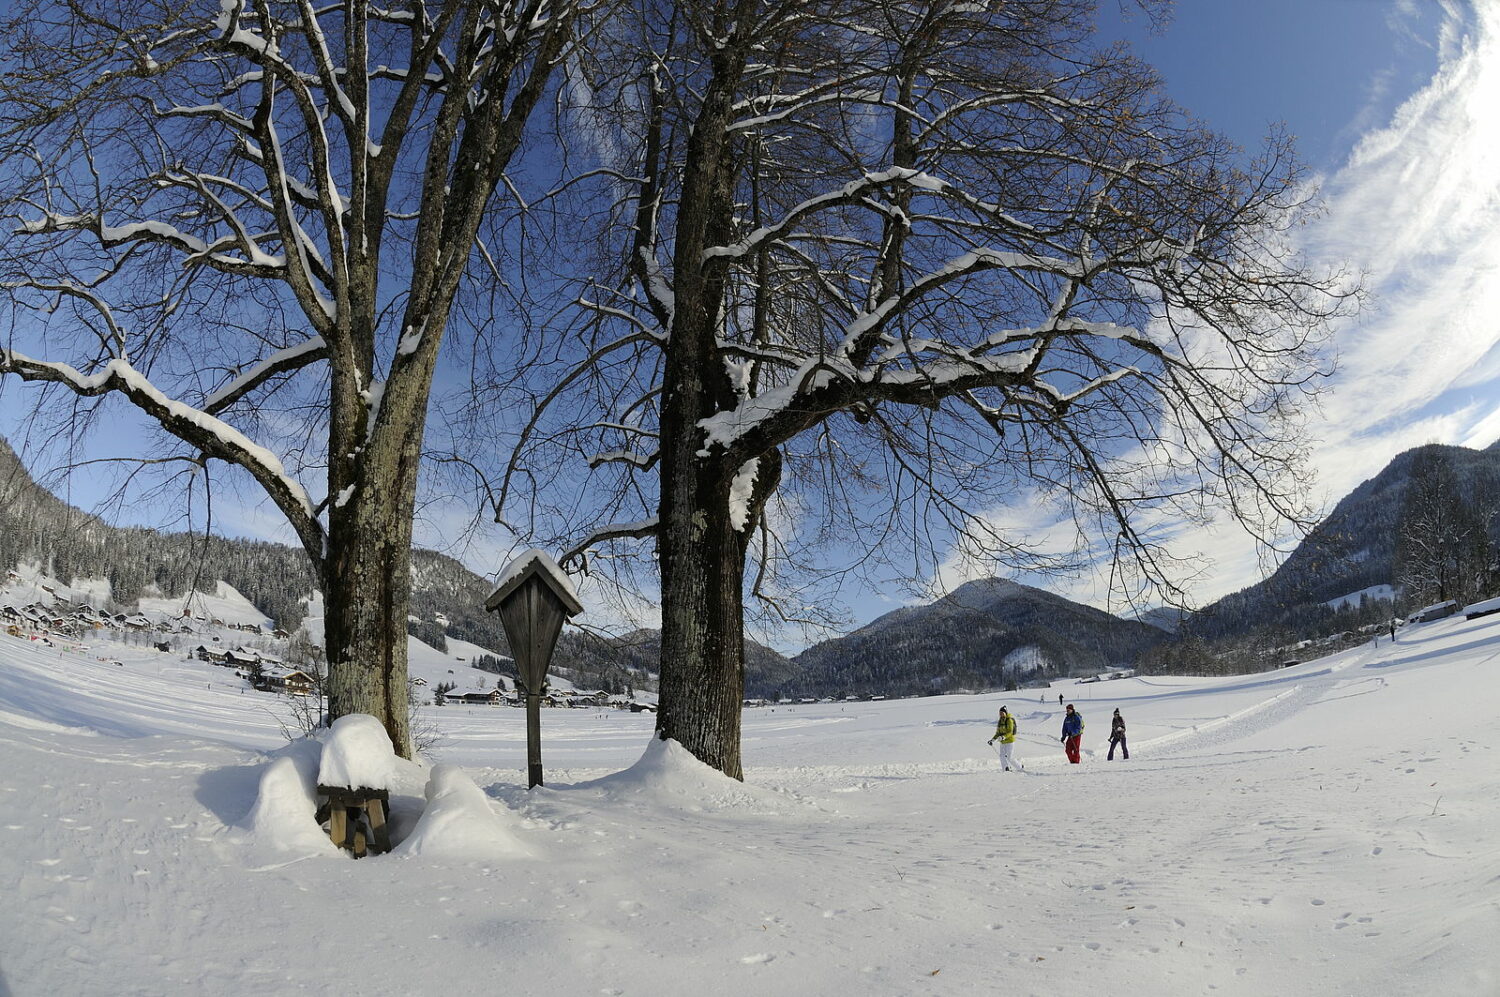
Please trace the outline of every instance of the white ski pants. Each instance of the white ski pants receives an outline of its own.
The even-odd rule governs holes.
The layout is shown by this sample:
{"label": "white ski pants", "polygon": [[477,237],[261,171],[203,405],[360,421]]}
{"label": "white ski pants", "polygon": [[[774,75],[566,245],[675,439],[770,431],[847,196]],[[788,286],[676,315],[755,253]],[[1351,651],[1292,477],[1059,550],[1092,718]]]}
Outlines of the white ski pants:
{"label": "white ski pants", "polygon": [[1003,770],[1011,770],[1019,767],[1014,761],[1012,755],[1014,743],[1012,742],[999,741],[999,753]]}

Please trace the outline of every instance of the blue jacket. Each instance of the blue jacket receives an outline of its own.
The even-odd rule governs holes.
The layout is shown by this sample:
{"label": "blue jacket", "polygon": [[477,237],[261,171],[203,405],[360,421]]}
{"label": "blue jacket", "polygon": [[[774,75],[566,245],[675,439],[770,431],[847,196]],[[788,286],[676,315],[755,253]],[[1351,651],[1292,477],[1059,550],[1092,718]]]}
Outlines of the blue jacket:
{"label": "blue jacket", "polygon": [[1080,714],[1075,711],[1070,714],[1066,714],[1063,721],[1062,732],[1062,736],[1069,737],[1077,735],[1081,735],[1084,725]]}

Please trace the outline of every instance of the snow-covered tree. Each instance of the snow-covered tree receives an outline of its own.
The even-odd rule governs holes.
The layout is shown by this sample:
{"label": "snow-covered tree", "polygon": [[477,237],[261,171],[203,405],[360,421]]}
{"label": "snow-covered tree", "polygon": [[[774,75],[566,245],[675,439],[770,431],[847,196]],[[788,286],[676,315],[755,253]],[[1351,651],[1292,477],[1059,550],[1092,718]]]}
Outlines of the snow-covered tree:
{"label": "snow-covered tree", "polygon": [[496,266],[483,238],[486,212],[571,39],[579,10],[568,0],[439,0],[391,5],[300,0],[19,0],[9,6],[0,95],[0,207],[9,222],[0,257],[11,331],[0,352],[0,374],[39,383],[62,406],[126,402],[178,444],[172,455],[203,467],[220,460],[248,474],[285,515],[311,560],[325,596],[330,711],[377,715],[402,753],[410,752],[406,679],[406,626],[414,498],[439,347],[475,268]]}
{"label": "snow-covered tree", "polygon": [[1452,600],[1466,601],[1481,593],[1488,578],[1490,547],[1484,518],[1455,473],[1449,454],[1439,446],[1428,446],[1416,451],[1402,505],[1396,540],[1395,573],[1409,603]]}
{"label": "snow-covered tree", "polygon": [[[1255,530],[1298,516],[1302,447],[1294,424],[1299,401],[1329,369],[1319,352],[1322,324],[1345,300],[1289,253],[1283,239],[1308,197],[1287,141],[1276,136],[1252,159],[1169,103],[1152,71],[1121,50],[1091,48],[1092,4],[1078,0],[855,0],[647,2],[620,16],[592,48],[593,86],[573,90],[592,156],[575,178],[581,209],[548,237],[568,255],[558,274],[596,261],[591,281],[573,287],[579,355],[548,350],[524,374],[536,416],[520,431],[497,512],[601,570],[634,549],[657,558],[663,618],[659,731],[722,771],[739,776],[744,595],[777,599],[790,618],[803,614],[784,571],[798,552],[853,550],[913,569],[912,550],[938,557],[956,547],[993,565],[1037,565],[1029,539],[1003,530],[988,513],[1039,488],[1072,511],[1081,529],[1144,581],[1168,586],[1175,578],[1163,540],[1175,525],[1221,502]],[[553,509],[514,500],[540,481],[557,484]],[[565,459],[586,458],[589,475],[569,474]]]}

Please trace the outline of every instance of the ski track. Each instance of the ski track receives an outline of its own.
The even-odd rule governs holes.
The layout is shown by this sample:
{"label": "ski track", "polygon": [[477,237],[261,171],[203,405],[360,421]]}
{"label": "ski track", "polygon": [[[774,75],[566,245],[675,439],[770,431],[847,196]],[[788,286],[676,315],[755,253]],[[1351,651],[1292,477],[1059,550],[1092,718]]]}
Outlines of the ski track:
{"label": "ski track", "polygon": [[[1128,762],[1104,763],[1097,733],[1082,765],[1067,765],[1053,735],[1060,713],[1033,700],[1017,751],[1026,773],[1001,773],[987,740],[998,695],[746,713],[747,781],[621,778],[651,732],[649,719],[554,713],[544,720],[548,784],[528,792],[514,763],[468,764],[469,772],[533,858],[441,862],[379,858],[361,862],[269,851],[241,825],[276,737],[256,704],[185,674],[182,699],[166,694],[172,679],[136,660],[123,668],[18,656],[0,640],[0,957],[0,994],[467,994],[504,980],[507,993],[532,994],[971,994],[997,988],[1022,996],[1107,988],[1137,994],[1321,995],[1343,993],[1492,995],[1500,992],[1492,941],[1500,925],[1500,856],[1493,850],[1500,730],[1489,710],[1454,736],[1449,688],[1491,694],[1500,626],[1478,637],[1455,625],[1276,672],[1228,680],[1154,679],[1077,690],[1095,724],[1113,700],[1145,732]],[[452,749],[464,758],[525,758],[514,710],[441,713]],[[122,696],[104,734],[89,721],[132,671],[148,679]],[[409,786],[393,796],[394,817],[412,821],[423,805]]]}

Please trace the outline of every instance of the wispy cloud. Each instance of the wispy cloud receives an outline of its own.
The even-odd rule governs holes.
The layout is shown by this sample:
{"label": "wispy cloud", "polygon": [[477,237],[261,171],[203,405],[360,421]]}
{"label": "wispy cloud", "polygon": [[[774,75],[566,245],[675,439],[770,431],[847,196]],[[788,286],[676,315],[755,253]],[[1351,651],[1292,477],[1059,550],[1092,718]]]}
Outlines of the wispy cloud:
{"label": "wispy cloud", "polygon": [[1307,233],[1306,252],[1318,261],[1346,260],[1366,274],[1373,304],[1361,318],[1339,331],[1341,370],[1320,415],[1317,453],[1325,492],[1336,499],[1403,449],[1429,441],[1488,445],[1500,406],[1500,184],[1500,48],[1500,7],[1486,0],[1473,5],[1448,4],[1440,34],[1440,64],[1431,81],[1401,104],[1390,121],[1364,135],[1345,165],[1324,183],[1329,213]]}
{"label": "wispy cloud", "polygon": [[[1370,103],[1353,117],[1361,131],[1346,162],[1322,179],[1327,212],[1303,231],[1300,248],[1312,265],[1346,266],[1363,274],[1372,298],[1365,312],[1336,331],[1340,369],[1318,411],[1310,413],[1318,500],[1331,505],[1403,450],[1433,441],[1483,447],[1500,438],[1500,114],[1500,2],[1477,0],[1472,3],[1444,2],[1436,34],[1407,36],[1435,49],[1439,61],[1434,75],[1381,121],[1371,116],[1392,79],[1386,74],[1369,81]],[[1275,561],[1242,531],[1223,520],[1211,527],[1180,529],[1175,539],[1180,551],[1199,554],[1214,566],[1192,590],[1202,604],[1260,580]],[[1039,505],[996,513],[996,521],[1067,551],[1076,542],[1070,524],[1056,521]],[[1111,593],[1106,566],[1103,574],[1087,573],[1068,579],[1022,578],[1084,602],[1119,610],[1118,591]],[[944,592],[983,571],[954,555],[933,578],[933,589]],[[1389,7],[1392,20],[1408,26],[1431,14],[1431,8],[1400,0]]]}

